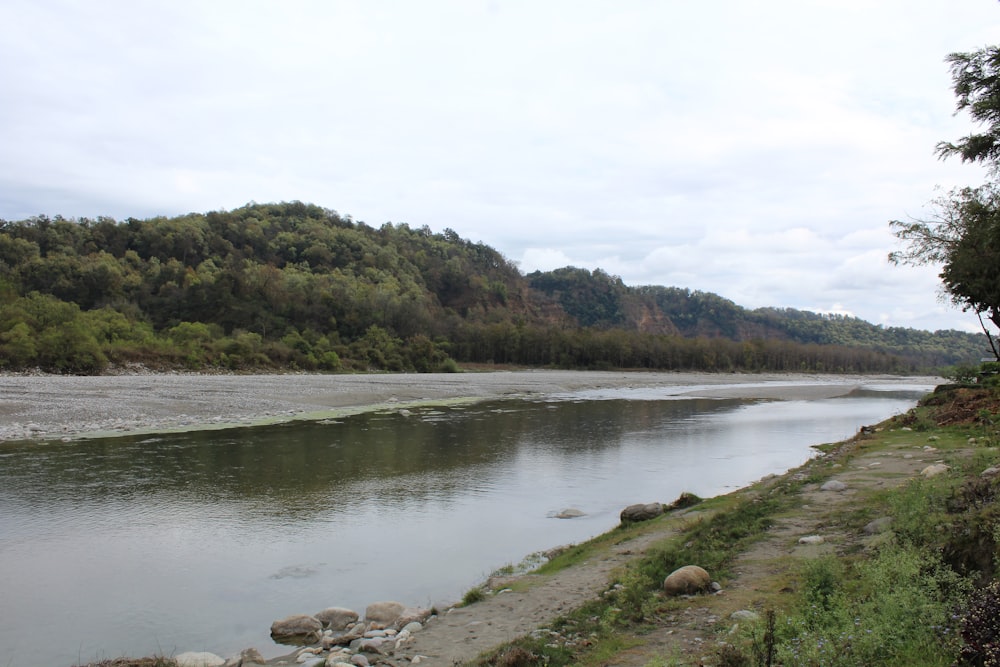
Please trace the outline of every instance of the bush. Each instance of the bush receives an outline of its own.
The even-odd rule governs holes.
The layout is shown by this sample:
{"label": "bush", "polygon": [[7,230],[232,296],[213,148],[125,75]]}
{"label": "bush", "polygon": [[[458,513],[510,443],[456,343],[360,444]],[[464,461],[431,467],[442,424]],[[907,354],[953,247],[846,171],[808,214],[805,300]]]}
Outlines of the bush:
{"label": "bush", "polygon": [[804,573],[803,608],[778,625],[777,664],[859,665],[947,664],[952,649],[947,640],[952,610],[966,588],[958,576],[939,562],[930,552],[908,546],[891,546],[883,549],[872,559],[856,563],[842,574],[834,559],[809,565]]}
{"label": "bush", "polygon": [[981,667],[1000,667],[1000,581],[995,580],[988,585],[973,592],[969,598],[966,611],[961,620],[961,636],[963,644],[956,664]]}

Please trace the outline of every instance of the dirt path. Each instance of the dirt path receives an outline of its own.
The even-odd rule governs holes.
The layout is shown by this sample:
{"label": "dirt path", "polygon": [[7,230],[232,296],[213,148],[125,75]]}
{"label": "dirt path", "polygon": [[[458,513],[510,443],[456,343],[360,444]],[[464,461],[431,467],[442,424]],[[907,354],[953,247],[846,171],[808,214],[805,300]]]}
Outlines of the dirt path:
{"label": "dirt path", "polygon": [[[876,536],[844,526],[854,513],[865,511],[865,500],[872,491],[893,488],[919,475],[921,470],[938,460],[937,452],[923,443],[915,433],[912,442],[893,446],[886,450],[855,454],[846,466],[837,465],[829,480],[844,483],[844,490],[824,490],[820,484],[805,485],[800,493],[802,501],[795,509],[780,516],[764,538],[736,558],[722,593],[718,595],[693,597],[687,601],[687,607],[642,637],[641,645],[619,654],[607,667],[643,667],[658,658],[670,657],[682,664],[701,665],[714,645],[713,638],[719,629],[733,626],[732,613],[742,610],[762,611],[795,586],[794,573],[802,560],[827,554],[848,552]],[[802,537],[821,536],[822,543],[799,543]]]}
{"label": "dirt path", "polygon": [[[712,649],[719,627],[735,624],[729,617],[738,610],[761,610],[788,588],[797,562],[826,553],[842,553],[873,537],[857,530],[846,530],[843,520],[862,510],[869,492],[896,486],[918,475],[923,468],[939,459],[934,450],[928,448],[915,433],[912,442],[884,450],[857,453],[846,466],[836,465],[830,479],[844,483],[844,490],[823,490],[818,483],[804,486],[801,492],[802,503],[779,517],[765,538],[737,557],[721,594],[688,598],[678,609],[649,632],[636,639],[636,644],[607,662],[608,667],[643,667],[658,659],[672,659],[681,664],[699,665]],[[420,655],[419,664],[432,666],[460,664],[513,639],[536,631],[545,632],[548,623],[606,591],[614,570],[641,555],[649,546],[670,536],[686,518],[682,515],[615,546],[597,558],[546,577],[526,575],[508,592],[496,593],[473,605],[455,609],[430,622],[412,641],[381,662],[403,667]],[[801,537],[822,536],[820,544],[800,544]],[[760,494],[782,479],[776,478],[757,487]]]}
{"label": "dirt path", "polygon": [[455,608],[432,621],[395,655],[392,664],[408,665],[414,656],[421,656],[420,663],[426,665],[451,665],[473,659],[480,654],[501,644],[535,631],[545,631],[544,626],[561,615],[569,612],[604,592],[614,570],[641,554],[653,543],[666,537],[672,532],[669,527],[640,534],[618,544],[595,558],[551,575],[544,576],[532,574],[490,582],[491,594],[483,600],[468,606]]}

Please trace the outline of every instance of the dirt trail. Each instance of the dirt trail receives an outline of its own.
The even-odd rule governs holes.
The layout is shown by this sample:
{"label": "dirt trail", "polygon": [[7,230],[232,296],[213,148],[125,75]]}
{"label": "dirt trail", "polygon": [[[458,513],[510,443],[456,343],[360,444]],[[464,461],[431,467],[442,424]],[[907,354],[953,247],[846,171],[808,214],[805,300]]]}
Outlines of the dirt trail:
{"label": "dirt trail", "polygon": [[[843,529],[839,517],[861,510],[867,491],[893,487],[918,475],[923,468],[938,459],[935,451],[925,449],[916,434],[913,443],[855,455],[846,466],[836,466],[830,479],[845,483],[844,491],[823,491],[817,483],[804,486],[801,492],[802,503],[778,518],[766,537],[738,557],[721,594],[688,598],[680,609],[638,639],[638,643],[606,663],[610,667],[641,667],[656,659],[670,658],[685,664],[699,665],[712,648],[717,628],[733,624],[730,614],[741,609],[761,610],[762,600],[781,591],[787,584],[796,561],[825,553],[842,552],[871,536]],[[409,643],[381,662],[403,667],[420,655],[420,665],[458,665],[517,637],[531,633],[605,591],[614,570],[641,555],[652,544],[669,537],[685,519],[660,522],[655,529],[618,544],[594,561],[586,562],[550,576],[525,575],[511,591],[494,594],[468,607],[458,608],[435,619]],[[800,537],[822,535],[821,544],[799,544]],[[763,492],[781,477],[757,487]]]}
{"label": "dirt trail", "polygon": [[644,552],[651,544],[668,536],[673,531],[669,527],[630,538],[594,559],[547,576],[532,574],[490,582],[493,592],[481,601],[465,607],[455,608],[428,623],[425,629],[413,636],[413,641],[396,651],[394,664],[407,665],[414,656],[421,656],[420,663],[426,665],[451,665],[470,660],[492,648],[541,628],[561,615],[569,612],[604,592],[614,570]]}
{"label": "dirt trail", "polygon": [[[642,667],[656,658],[669,657],[691,665],[701,665],[713,646],[712,638],[720,627],[733,626],[732,613],[741,610],[763,611],[766,599],[791,591],[789,585],[794,569],[801,560],[829,553],[844,553],[862,542],[876,538],[863,532],[846,530],[842,524],[843,517],[864,509],[864,499],[869,491],[893,488],[919,475],[922,469],[938,460],[937,452],[926,448],[915,433],[913,443],[893,446],[886,450],[855,454],[845,466],[837,466],[829,480],[842,482],[847,487],[840,491],[823,490],[819,484],[806,485],[801,492],[802,502],[793,510],[779,517],[766,536],[737,557],[731,568],[733,576],[727,580],[722,594],[689,598],[685,609],[643,637],[640,645],[620,654],[612,661],[606,663],[608,667]],[[820,544],[800,543],[800,538],[819,535],[823,540]]]}

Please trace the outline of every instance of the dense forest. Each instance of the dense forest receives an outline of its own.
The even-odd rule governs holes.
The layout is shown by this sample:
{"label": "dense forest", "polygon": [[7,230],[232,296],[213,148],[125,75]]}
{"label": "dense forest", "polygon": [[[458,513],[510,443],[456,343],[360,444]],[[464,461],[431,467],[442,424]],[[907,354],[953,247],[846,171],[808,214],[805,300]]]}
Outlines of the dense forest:
{"label": "dense forest", "polygon": [[630,287],[608,273],[570,267],[522,275],[516,265],[485,244],[469,242],[448,228],[441,233],[391,223],[375,228],[314,204],[251,204],[235,210],[146,219],[70,219],[42,216],[20,221],[0,221],[0,369],[99,374],[111,365],[143,364],[150,368],[434,371],[455,371],[460,363],[566,367],[735,371],[914,372],[976,362],[988,351],[985,337],[959,332],[885,328],[854,318],[775,308],[747,310],[715,294],[661,286]]}

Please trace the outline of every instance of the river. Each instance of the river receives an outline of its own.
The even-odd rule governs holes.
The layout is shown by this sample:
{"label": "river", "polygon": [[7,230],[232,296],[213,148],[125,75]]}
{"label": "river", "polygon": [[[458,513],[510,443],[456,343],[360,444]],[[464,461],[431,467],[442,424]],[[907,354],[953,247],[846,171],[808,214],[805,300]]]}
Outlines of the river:
{"label": "river", "polygon": [[[64,442],[0,443],[0,640],[0,667],[40,664],[67,665],[108,658],[205,650],[228,656],[252,645],[271,657],[290,650],[272,643],[267,633],[272,620],[294,613],[313,613],[331,605],[363,611],[370,602],[391,599],[422,607],[453,601],[496,569],[548,547],[585,540],[614,526],[621,508],[637,502],[670,502],[685,490],[707,498],[801,464],[813,454],[812,445],[849,438],[860,428],[909,409],[932,385],[871,384],[842,397],[811,400],[695,398],[656,388],[580,391],[547,397],[374,412],[315,422]],[[555,517],[569,507],[585,514],[572,520]]]}

